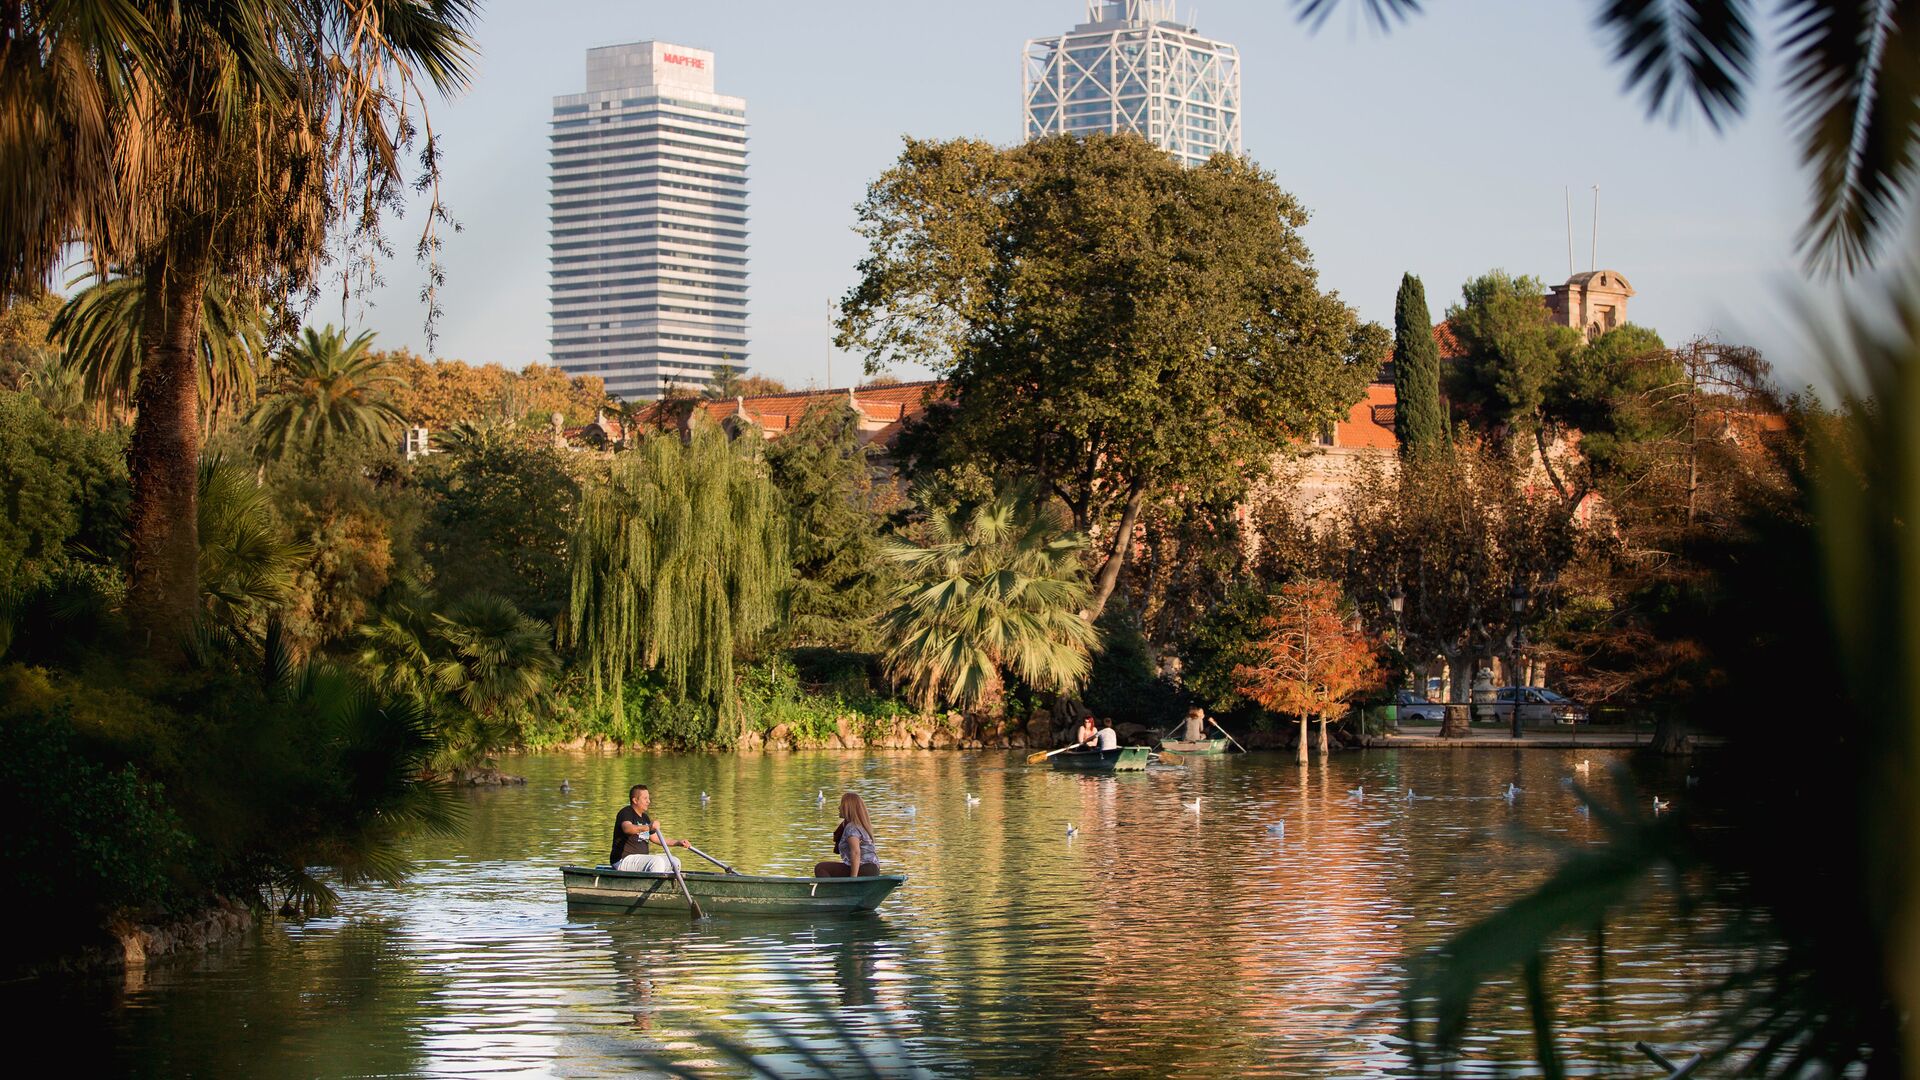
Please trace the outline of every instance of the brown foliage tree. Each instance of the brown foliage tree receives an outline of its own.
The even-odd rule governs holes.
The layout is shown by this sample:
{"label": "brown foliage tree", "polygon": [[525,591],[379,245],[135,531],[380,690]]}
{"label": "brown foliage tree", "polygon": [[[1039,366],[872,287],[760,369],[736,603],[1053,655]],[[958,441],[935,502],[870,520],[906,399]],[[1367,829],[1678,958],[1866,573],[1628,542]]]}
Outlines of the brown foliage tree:
{"label": "brown foliage tree", "polygon": [[1328,748],[1327,726],[1331,718],[1344,712],[1348,700],[1357,693],[1379,686],[1383,680],[1372,641],[1349,623],[1337,585],[1327,580],[1309,579],[1286,584],[1272,600],[1273,613],[1262,621],[1263,635],[1250,646],[1257,662],[1234,668],[1241,694],[1269,709],[1299,717],[1298,761],[1307,762],[1308,718],[1319,718],[1319,749],[1324,756]]}

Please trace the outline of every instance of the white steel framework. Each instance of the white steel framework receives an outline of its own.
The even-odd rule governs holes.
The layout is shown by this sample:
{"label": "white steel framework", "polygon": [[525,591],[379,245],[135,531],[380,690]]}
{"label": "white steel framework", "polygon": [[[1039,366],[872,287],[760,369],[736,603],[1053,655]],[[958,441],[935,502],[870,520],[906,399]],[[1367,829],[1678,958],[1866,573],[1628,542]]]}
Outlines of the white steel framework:
{"label": "white steel framework", "polygon": [[1218,152],[1241,154],[1240,59],[1234,46],[1199,36],[1192,26],[1175,21],[1172,0],[1088,0],[1088,21],[1063,35],[1029,41],[1024,54],[1023,72],[1026,134],[1029,139],[1055,134],[1133,131],[1190,165],[1201,164]]}

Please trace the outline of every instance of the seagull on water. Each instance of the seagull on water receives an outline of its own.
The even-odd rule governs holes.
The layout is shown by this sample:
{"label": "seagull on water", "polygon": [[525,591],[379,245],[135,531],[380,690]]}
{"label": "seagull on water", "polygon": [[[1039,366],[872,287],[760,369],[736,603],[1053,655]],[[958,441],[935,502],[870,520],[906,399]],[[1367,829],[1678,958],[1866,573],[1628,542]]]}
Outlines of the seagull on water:
{"label": "seagull on water", "polygon": [[1352,798],[1357,799],[1364,799],[1365,795],[1364,786],[1363,784],[1350,790],[1346,793]]}
{"label": "seagull on water", "polygon": [[1517,800],[1517,796],[1523,791],[1516,785],[1510,782],[1502,796],[1505,800],[1511,804]]}
{"label": "seagull on water", "polygon": [[965,796],[965,801],[968,806],[978,805],[981,801],[979,797],[968,791]]}
{"label": "seagull on water", "polygon": [[912,817],[917,815],[917,805],[908,805],[904,810],[906,816]]}
{"label": "seagull on water", "polygon": [[1585,774],[1589,772],[1590,766],[1590,761],[1585,758],[1574,766],[1574,771],[1578,773]]}
{"label": "seagull on water", "polygon": [[823,787],[822,789],[818,789],[816,801],[816,806],[824,806],[827,800]]}
{"label": "seagull on water", "polygon": [[1670,800],[1663,800],[1656,794],[1653,798],[1653,813],[1658,814],[1668,811],[1671,805]]}
{"label": "seagull on water", "polygon": [[1410,786],[1405,793],[1405,801],[1411,802],[1415,800],[1416,796],[1414,791]]}
{"label": "seagull on water", "polygon": [[1191,803],[1182,802],[1182,806],[1189,811],[1196,813],[1200,813],[1201,803],[1201,797],[1197,796]]}
{"label": "seagull on water", "polygon": [[703,790],[700,794],[700,801],[703,806],[706,806],[711,802],[709,794]]}
{"label": "seagull on water", "polygon": [[1266,831],[1271,835],[1284,837],[1286,827],[1283,821],[1278,823],[1270,824],[1266,827]]}
{"label": "seagull on water", "polygon": [[1068,823],[1066,827],[1066,835],[1069,840],[1076,836],[1079,830],[1077,828],[1074,824]]}

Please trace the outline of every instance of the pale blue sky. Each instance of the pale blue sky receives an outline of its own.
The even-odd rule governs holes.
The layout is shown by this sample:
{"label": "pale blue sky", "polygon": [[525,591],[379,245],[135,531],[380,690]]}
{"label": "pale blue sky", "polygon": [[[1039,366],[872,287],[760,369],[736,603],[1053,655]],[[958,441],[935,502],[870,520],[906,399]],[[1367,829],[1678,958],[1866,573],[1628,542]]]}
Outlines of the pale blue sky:
{"label": "pale blue sky", "polygon": [[[1562,189],[1573,188],[1576,268],[1587,269],[1592,185],[1599,185],[1599,263],[1625,273],[1638,291],[1630,316],[1674,341],[1711,332],[1763,346],[1792,383],[1806,378],[1781,301],[1800,281],[1792,241],[1803,212],[1804,184],[1770,89],[1729,133],[1717,134],[1695,117],[1676,126],[1647,120],[1638,101],[1625,96],[1591,22],[1592,0],[1434,0],[1428,12],[1382,37],[1360,18],[1356,0],[1316,34],[1297,23],[1281,0],[1207,0],[1196,12],[1200,32],[1237,44],[1242,57],[1245,150],[1313,213],[1306,234],[1323,277],[1365,316],[1388,324],[1402,271],[1422,275],[1437,319],[1467,277],[1494,267],[1562,281],[1568,264]],[[466,96],[434,107],[433,124],[445,141],[445,199],[465,230],[449,237],[440,356],[515,366],[547,359],[547,131],[553,96],[583,90],[586,48],[653,38],[714,50],[718,91],[747,98],[750,139],[752,369],[800,386],[828,381],[828,305],[852,284],[862,245],[850,227],[865,186],[895,158],[901,136],[1020,138],[1020,53],[1027,38],[1064,31],[1084,16],[1084,0],[824,0],[812,3],[722,0],[694,3],[493,0],[482,17],[477,82]],[[381,344],[424,350],[418,271],[401,242],[383,287],[347,313],[378,332]],[[858,360],[832,357],[833,383],[846,383]],[[334,302],[313,312],[315,322],[341,316]],[[394,222],[395,239],[410,240],[416,223]]]}

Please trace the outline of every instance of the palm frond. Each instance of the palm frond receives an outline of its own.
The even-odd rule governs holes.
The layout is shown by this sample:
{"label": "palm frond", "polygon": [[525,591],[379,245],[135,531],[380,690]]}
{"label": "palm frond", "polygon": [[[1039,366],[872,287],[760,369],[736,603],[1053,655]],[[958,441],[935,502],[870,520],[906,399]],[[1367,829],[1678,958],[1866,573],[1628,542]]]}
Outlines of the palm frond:
{"label": "palm frond", "polygon": [[1743,111],[1756,60],[1752,0],[1605,0],[1598,15],[1598,25],[1613,38],[1612,59],[1626,68],[1626,87],[1643,93],[1649,114],[1677,116],[1689,98],[1716,131]]}

